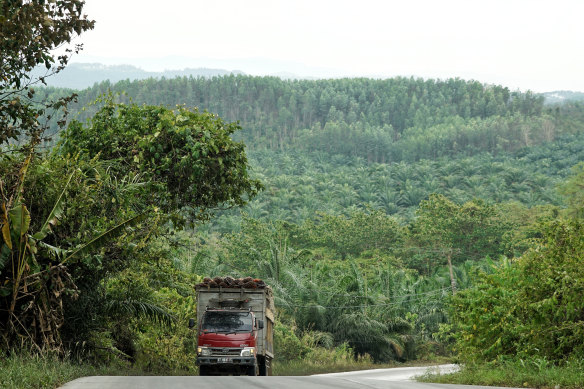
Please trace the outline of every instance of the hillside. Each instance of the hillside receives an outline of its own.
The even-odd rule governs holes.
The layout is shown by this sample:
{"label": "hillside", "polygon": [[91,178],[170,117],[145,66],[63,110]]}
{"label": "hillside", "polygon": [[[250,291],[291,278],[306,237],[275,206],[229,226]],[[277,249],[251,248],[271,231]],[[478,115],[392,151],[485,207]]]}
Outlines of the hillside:
{"label": "hillside", "polygon": [[460,204],[478,198],[491,203],[517,202],[528,207],[547,205],[562,205],[562,200],[557,191],[557,185],[564,181],[574,165],[584,160],[584,134],[563,136],[550,143],[536,147],[526,148],[514,153],[494,155],[485,152],[471,156],[443,157],[431,160],[426,159],[411,163],[402,162],[391,164],[368,163],[365,159],[340,155],[329,156],[319,152],[303,153],[299,152],[249,151],[254,175],[264,182],[267,189],[240,211],[236,211],[230,216],[224,215],[214,222],[224,232],[236,223],[238,213],[243,212],[254,218],[288,221],[298,223],[310,218],[318,211],[345,215],[352,210],[366,208],[379,209],[390,215],[400,216],[405,220],[412,220],[419,203],[433,193],[439,193]]}
{"label": "hillside", "polygon": [[[399,78],[384,80],[358,79],[324,80],[282,80],[274,77],[230,76],[207,78],[186,77],[100,83],[79,93],[79,106],[87,105],[107,91],[126,94],[118,98],[141,104],[186,105],[213,112],[231,121],[239,120],[243,130],[234,135],[245,142],[254,174],[266,184],[266,190],[242,210],[251,216],[300,222],[318,211],[345,213],[350,209],[368,207],[411,219],[419,203],[433,193],[440,193],[459,203],[478,198],[491,202],[519,202],[529,207],[547,204],[562,205],[555,187],[570,171],[571,167],[584,160],[584,108],[577,103],[547,107],[542,96],[512,92],[504,87],[457,79],[443,81]],[[215,221],[220,231],[235,229],[236,220],[230,220],[240,211],[231,211]],[[95,110],[95,106],[90,106],[78,117],[81,121]],[[61,93],[55,89],[45,89],[49,93]]]}

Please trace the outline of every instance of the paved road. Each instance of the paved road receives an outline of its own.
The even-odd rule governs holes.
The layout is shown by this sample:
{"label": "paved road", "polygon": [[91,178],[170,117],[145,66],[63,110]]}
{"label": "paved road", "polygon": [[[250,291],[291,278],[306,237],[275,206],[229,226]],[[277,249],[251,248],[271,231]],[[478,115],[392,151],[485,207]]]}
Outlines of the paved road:
{"label": "paved road", "polygon": [[[168,389],[198,388],[207,389],[219,388],[240,389],[333,389],[431,389],[464,388],[465,386],[418,383],[411,380],[414,376],[422,374],[427,371],[427,367],[380,369],[353,372],[297,377],[249,377],[245,376],[237,377],[209,377],[185,376],[128,377],[124,376],[85,377],[75,380],[64,385],[61,389],[153,389],[157,388]],[[455,365],[443,365],[434,369],[439,368],[443,371],[455,369]],[[473,386],[475,389],[488,387]]]}

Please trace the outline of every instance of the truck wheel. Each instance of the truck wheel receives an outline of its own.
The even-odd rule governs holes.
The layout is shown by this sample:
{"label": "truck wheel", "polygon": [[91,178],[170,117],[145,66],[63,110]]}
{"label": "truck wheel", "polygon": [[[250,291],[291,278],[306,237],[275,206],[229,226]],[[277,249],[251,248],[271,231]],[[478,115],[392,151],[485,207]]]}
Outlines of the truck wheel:
{"label": "truck wheel", "polygon": [[199,376],[207,376],[209,375],[209,371],[207,366],[199,366]]}
{"label": "truck wheel", "polygon": [[264,358],[262,358],[258,360],[259,366],[259,375],[262,376],[267,376],[268,374],[268,370],[266,364],[266,359]]}
{"label": "truck wheel", "polygon": [[255,376],[257,375],[257,371],[256,366],[249,366],[247,370],[247,375],[250,376]]}

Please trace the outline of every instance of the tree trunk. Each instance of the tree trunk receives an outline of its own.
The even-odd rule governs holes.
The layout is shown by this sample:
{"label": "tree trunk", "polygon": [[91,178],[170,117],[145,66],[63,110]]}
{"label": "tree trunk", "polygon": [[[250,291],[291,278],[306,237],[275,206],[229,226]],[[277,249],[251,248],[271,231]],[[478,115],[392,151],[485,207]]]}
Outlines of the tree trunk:
{"label": "tree trunk", "polygon": [[456,294],[456,282],[453,273],[452,260],[451,262],[452,251],[450,251],[447,253],[447,257],[450,275],[451,285],[453,295]]}

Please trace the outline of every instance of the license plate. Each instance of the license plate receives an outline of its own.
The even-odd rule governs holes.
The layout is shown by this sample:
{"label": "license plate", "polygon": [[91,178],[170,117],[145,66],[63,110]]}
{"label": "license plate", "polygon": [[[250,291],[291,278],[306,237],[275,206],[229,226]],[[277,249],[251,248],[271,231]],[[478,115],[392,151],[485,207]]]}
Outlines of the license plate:
{"label": "license plate", "polygon": [[218,362],[221,363],[230,363],[232,362],[232,358],[226,357],[222,358],[218,358]]}

